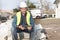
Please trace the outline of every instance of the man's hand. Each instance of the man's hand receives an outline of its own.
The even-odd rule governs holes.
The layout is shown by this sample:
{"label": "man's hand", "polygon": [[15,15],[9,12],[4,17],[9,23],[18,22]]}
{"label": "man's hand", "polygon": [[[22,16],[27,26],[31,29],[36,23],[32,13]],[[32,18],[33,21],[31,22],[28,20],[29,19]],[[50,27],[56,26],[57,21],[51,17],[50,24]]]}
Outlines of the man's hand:
{"label": "man's hand", "polygon": [[30,29],[31,31],[32,27],[27,27],[29,31]]}
{"label": "man's hand", "polygon": [[21,25],[17,27],[20,29],[23,30],[26,29]]}

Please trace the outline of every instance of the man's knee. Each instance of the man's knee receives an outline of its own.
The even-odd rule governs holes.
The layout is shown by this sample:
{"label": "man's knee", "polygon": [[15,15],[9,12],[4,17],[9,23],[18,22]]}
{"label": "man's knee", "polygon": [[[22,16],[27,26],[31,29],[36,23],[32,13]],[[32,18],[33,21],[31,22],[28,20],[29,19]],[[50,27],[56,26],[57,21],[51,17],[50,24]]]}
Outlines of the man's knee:
{"label": "man's knee", "polygon": [[11,33],[17,33],[17,32],[16,28],[12,27],[11,29]]}

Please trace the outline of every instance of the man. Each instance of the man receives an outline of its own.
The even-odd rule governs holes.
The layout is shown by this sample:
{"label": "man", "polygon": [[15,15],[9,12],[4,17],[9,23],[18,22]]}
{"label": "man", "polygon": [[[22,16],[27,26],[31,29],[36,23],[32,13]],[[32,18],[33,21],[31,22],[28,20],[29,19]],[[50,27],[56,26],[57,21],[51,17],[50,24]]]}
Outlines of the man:
{"label": "man", "polygon": [[[12,25],[13,26],[12,31],[12,36],[13,34],[12,38],[13,36],[13,40],[18,40],[17,37],[17,33],[25,32],[29,33],[33,35],[32,33],[34,28],[34,21],[31,14],[27,9],[27,6],[25,2],[21,2],[20,5],[20,11],[18,12],[17,13],[15,17],[14,18]],[[33,40],[32,38],[31,40]]]}

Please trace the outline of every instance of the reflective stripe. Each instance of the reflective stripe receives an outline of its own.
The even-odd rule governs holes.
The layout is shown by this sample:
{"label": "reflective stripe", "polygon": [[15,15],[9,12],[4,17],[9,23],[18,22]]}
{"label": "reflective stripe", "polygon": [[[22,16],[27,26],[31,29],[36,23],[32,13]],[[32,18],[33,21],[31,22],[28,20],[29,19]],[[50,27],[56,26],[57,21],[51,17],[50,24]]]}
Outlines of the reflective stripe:
{"label": "reflective stripe", "polygon": [[30,12],[27,11],[27,13],[26,20],[28,25],[30,26]]}
{"label": "reflective stripe", "polygon": [[[31,12],[27,11],[26,21],[29,27],[31,25],[30,22],[30,13]],[[17,24],[18,26],[21,22],[21,12],[17,12],[16,17],[17,15]]]}
{"label": "reflective stripe", "polygon": [[17,24],[18,26],[21,20],[21,12],[17,12],[16,17],[17,15]]}

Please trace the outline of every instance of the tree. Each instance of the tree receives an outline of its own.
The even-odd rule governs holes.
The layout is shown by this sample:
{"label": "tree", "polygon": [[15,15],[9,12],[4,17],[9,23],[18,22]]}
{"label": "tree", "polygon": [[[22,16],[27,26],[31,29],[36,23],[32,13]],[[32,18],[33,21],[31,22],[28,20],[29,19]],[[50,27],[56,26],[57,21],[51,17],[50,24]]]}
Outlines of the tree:
{"label": "tree", "polygon": [[32,3],[30,3],[29,8],[36,8],[36,6]]}
{"label": "tree", "polygon": [[60,0],[55,0],[55,2],[53,3],[58,4],[60,1]]}
{"label": "tree", "polygon": [[52,3],[48,0],[41,0],[42,8],[44,8],[43,11],[44,9],[44,13],[53,14],[54,13],[54,9],[49,9],[52,7],[50,6],[54,4]]}

